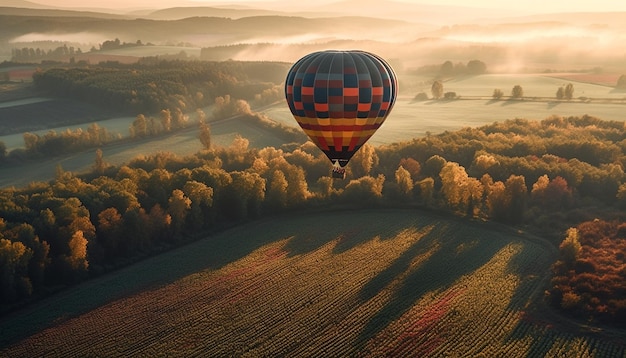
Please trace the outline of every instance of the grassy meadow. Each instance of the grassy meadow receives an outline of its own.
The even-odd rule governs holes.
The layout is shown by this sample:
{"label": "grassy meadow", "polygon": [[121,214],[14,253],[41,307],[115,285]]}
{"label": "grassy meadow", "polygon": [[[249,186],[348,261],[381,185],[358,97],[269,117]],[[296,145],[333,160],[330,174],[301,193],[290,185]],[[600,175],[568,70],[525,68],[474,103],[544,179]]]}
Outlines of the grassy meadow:
{"label": "grassy meadow", "polygon": [[59,294],[17,315],[0,320],[3,348],[0,354],[7,356],[155,356],[401,356],[409,354],[423,356],[564,356],[568,357],[623,356],[625,347],[605,333],[584,333],[564,320],[554,319],[536,298],[543,294],[545,273],[557,252],[541,239],[492,224],[457,220],[420,210],[380,210],[330,211],[269,218],[232,229],[144,261]]}
{"label": "grassy meadow", "polygon": [[[414,101],[416,93],[424,92],[431,98],[430,83],[418,76],[400,76],[399,96],[391,113],[384,124],[372,137],[369,143],[376,145],[386,145],[396,142],[409,141],[414,138],[446,131],[454,131],[466,127],[475,127],[516,118],[522,118],[532,120],[542,120],[552,115],[569,116],[577,116],[588,114],[606,120],[625,120],[626,92],[620,92],[611,87],[585,82],[576,82],[541,74],[488,74],[465,77],[444,82],[444,92],[456,92],[460,99],[447,101],[439,100]],[[270,118],[286,125],[297,125],[287,106],[277,105],[263,111]],[[501,89],[507,97],[514,86],[519,84],[523,87],[526,100],[492,100],[493,89]],[[556,101],[556,90],[570,82],[574,84],[574,99],[570,101]],[[581,96],[596,99],[586,103],[577,99]],[[609,102],[598,101],[610,98]]]}

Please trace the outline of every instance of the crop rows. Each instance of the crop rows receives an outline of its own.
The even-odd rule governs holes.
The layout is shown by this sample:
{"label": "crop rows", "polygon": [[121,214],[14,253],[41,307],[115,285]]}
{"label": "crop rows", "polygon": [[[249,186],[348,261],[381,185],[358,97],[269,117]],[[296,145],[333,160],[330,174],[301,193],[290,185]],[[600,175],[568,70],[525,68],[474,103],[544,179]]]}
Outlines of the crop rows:
{"label": "crop rows", "polygon": [[[541,288],[542,279],[551,261],[542,244],[526,240],[513,233],[503,233],[460,221],[450,221],[402,210],[391,211],[320,214],[252,225],[206,239],[214,241],[202,247],[229,252],[244,240],[255,240],[260,244],[220,267],[208,268],[161,286],[122,298],[37,333],[0,352],[9,356],[251,356],[449,356],[560,356],[595,357],[624,355],[624,346],[598,338],[560,331],[527,313]],[[184,254],[179,259],[171,264],[185,265]],[[200,246],[189,245],[196,256]]]}

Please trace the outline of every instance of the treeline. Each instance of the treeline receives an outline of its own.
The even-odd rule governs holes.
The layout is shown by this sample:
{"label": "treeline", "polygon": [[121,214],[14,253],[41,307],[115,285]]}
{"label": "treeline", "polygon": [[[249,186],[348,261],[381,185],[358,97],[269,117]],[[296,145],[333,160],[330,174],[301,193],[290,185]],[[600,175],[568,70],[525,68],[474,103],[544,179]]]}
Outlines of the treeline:
{"label": "treeline", "polygon": [[[280,148],[249,149],[247,139],[237,138],[229,148],[213,148],[206,134],[202,143],[209,149],[184,158],[165,153],[139,158],[122,167],[109,167],[104,164],[106,158],[96,158],[93,173],[80,177],[59,170],[56,180],[49,183],[38,183],[22,189],[0,190],[0,216],[3,220],[0,257],[3,264],[1,283],[4,303],[18,302],[56,285],[72,283],[129,261],[187,241],[227,225],[283,211],[301,208],[338,206],[418,206],[468,217],[492,220],[524,228],[545,236],[558,246],[568,228],[593,219],[613,220],[624,219],[620,209],[626,206],[626,177],[622,168],[626,162],[626,133],[623,122],[604,121],[588,116],[566,118],[554,116],[541,121],[510,120],[477,128],[442,133],[382,147],[363,146],[347,166],[347,181],[329,178],[330,162],[311,142],[287,144]],[[624,259],[607,257],[617,263]]]}
{"label": "treeline", "polygon": [[[68,129],[61,132],[51,130],[42,135],[27,132],[23,134],[24,148],[16,148],[9,151],[4,143],[0,140],[0,166],[25,160],[48,157],[106,145],[116,141],[132,140],[163,135],[192,125],[189,114],[184,113],[178,109],[172,113],[169,109],[165,109],[155,116],[137,115],[134,121],[130,124],[128,136],[124,137],[121,133],[110,132],[96,123],[90,124],[86,129],[78,128],[74,130]],[[303,132],[295,127],[286,126],[272,120],[252,110],[249,102],[241,99],[233,99],[228,95],[215,97],[212,113],[208,114],[199,108],[191,114],[195,116],[194,125],[199,125],[200,131],[208,127],[212,121],[223,119],[233,116],[239,116],[271,131],[277,136],[288,142],[303,142],[307,139]],[[255,96],[254,103],[260,105],[275,101],[282,94],[276,86]]]}
{"label": "treeline", "polygon": [[469,75],[479,75],[487,72],[487,65],[481,60],[474,59],[469,61],[466,63],[460,62],[454,63],[449,60],[445,61],[441,64],[424,65],[414,70],[414,74],[427,75],[433,75],[437,78],[445,78],[454,76]]}
{"label": "treeline", "polygon": [[[74,56],[84,54],[81,48],[66,44],[61,45],[53,49],[51,48],[46,49],[37,47],[31,47],[15,48],[11,49],[11,61],[21,63],[30,63],[44,61],[69,61]],[[117,38],[113,40],[108,40],[98,45],[99,48],[91,47],[90,52],[112,50],[130,47],[151,46],[152,44],[145,44],[140,40],[130,43],[122,42]]]}
{"label": "treeline", "polygon": [[101,106],[119,109],[134,114],[153,114],[165,109],[172,111],[179,109],[184,112],[211,105],[217,96],[231,95],[236,98],[251,100],[257,95],[283,81],[284,75],[288,69],[288,64],[271,62],[244,62],[234,61],[220,62],[186,61],[177,60],[169,61],[156,58],[143,58],[137,64],[103,63],[97,66],[54,68],[36,72],[33,76],[34,83],[37,88],[56,96],[75,99]]}
{"label": "treeline", "polygon": [[16,62],[28,63],[46,60],[62,60],[72,56],[82,54],[82,49],[65,45],[57,47],[54,49],[49,49],[47,50],[39,48],[13,48],[11,51],[11,61]]}

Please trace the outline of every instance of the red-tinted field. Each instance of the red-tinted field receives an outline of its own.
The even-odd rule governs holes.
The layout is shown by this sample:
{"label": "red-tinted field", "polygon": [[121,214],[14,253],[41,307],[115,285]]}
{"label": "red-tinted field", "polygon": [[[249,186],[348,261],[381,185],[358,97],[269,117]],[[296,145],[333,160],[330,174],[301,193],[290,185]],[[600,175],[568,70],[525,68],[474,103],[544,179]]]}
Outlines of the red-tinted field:
{"label": "red-tinted field", "polygon": [[556,254],[539,239],[487,224],[450,219],[415,210],[378,210],[368,211],[316,213],[274,218],[239,227],[143,262],[50,299],[19,315],[3,320],[0,326],[6,344],[14,342],[0,354],[11,356],[317,356],[500,356],[515,357],[538,356],[624,356],[624,345],[609,339],[582,333],[573,325],[555,324],[540,303],[548,269]]}

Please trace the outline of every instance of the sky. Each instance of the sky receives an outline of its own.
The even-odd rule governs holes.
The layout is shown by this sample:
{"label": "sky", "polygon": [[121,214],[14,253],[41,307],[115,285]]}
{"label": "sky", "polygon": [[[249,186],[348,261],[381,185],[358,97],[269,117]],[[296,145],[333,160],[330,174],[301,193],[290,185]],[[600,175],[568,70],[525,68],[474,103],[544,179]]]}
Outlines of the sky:
{"label": "sky", "polygon": [[[538,13],[547,12],[592,11],[607,12],[626,11],[626,1],[620,0],[600,0],[586,1],[564,0],[535,0],[513,1],[491,0],[473,0],[469,2],[465,0],[394,0],[398,1],[422,4],[472,6],[472,7],[515,10],[521,10]],[[219,4],[257,4],[272,3],[277,4],[282,1],[261,0],[136,0],[29,0],[43,5],[63,7],[98,8],[128,9],[137,8],[157,8],[181,6],[185,2],[190,5],[207,6]],[[299,4],[316,4],[333,2],[338,0],[299,1]]]}

